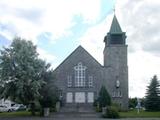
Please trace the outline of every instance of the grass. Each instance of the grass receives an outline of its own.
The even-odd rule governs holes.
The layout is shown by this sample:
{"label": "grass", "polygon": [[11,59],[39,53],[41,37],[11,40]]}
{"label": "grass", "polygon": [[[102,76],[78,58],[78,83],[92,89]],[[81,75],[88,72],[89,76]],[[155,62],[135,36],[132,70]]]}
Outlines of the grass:
{"label": "grass", "polygon": [[160,111],[158,112],[149,112],[142,110],[141,109],[140,113],[137,113],[137,110],[130,110],[132,111],[124,112],[120,112],[120,117],[125,118],[160,118]]}
{"label": "grass", "polygon": [[[0,113],[0,117],[25,117],[32,116],[31,113],[32,112],[24,111],[18,111],[16,112],[4,112]],[[35,114],[38,115],[38,113]]]}
{"label": "grass", "polygon": [[[120,117],[123,118],[160,118],[160,111],[158,112],[151,112],[143,111],[141,110],[139,114],[138,114],[136,110],[130,110],[132,111],[124,112],[118,112],[120,113]],[[31,112],[25,111],[20,111],[16,112],[6,112],[0,113],[0,117],[27,117],[31,116]],[[40,114],[36,113],[36,117],[37,116]]]}

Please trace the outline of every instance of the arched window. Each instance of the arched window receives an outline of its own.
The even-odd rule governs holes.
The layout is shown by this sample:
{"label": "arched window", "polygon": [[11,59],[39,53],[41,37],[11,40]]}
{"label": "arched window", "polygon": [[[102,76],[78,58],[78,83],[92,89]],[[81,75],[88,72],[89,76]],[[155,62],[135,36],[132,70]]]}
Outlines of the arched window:
{"label": "arched window", "polygon": [[116,82],[116,87],[119,88],[120,86],[120,81],[118,79]]}
{"label": "arched window", "polygon": [[75,73],[75,86],[78,87],[84,87],[85,85],[85,74],[86,66],[83,66],[81,62],[79,63],[78,64],[78,65],[74,67]]}
{"label": "arched window", "polygon": [[120,87],[120,83],[119,78],[120,77],[116,76],[116,88],[119,88]]}

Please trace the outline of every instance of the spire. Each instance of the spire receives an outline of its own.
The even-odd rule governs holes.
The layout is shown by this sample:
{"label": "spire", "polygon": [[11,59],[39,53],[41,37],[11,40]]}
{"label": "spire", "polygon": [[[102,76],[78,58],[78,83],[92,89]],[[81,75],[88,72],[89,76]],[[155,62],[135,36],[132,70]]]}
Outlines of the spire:
{"label": "spire", "polygon": [[110,30],[105,37],[104,40],[106,46],[111,45],[118,45],[116,44],[121,45],[125,45],[126,42],[125,41],[126,37],[125,32],[122,32],[121,28],[115,14],[114,15],[111,26]]}
{"label": "spire", "polygon": [[114,15],[110,29],[109,33],[112,33],[110,34],[115,33],[122,33],[122,31],[118,21],[115,14]]}

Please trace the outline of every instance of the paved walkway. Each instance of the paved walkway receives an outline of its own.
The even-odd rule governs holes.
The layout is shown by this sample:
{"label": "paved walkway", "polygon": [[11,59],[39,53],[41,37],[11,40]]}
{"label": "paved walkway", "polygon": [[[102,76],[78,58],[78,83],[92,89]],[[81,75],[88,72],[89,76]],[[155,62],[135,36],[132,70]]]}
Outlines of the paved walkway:
{"label": "paved walkway", "polygon": [[[14,117],[11,117],[7,118],[0,118],[0,120],[119,120],[117,119],[111,119],[97,118],[55,118],[47,117],[49,118],[39,117],[16,117],[12,118]],[[122,119],[118,119],[121,120],[160,120],[160,118],[120,118]]]}

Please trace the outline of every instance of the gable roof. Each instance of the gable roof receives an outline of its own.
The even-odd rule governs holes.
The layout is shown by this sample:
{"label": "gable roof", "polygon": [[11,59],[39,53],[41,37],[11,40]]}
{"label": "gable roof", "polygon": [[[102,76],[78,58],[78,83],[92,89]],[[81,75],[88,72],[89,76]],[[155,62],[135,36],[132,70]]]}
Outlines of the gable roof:
{"label": "gable roof", "polygon": [[90,54],[89,53],[89,52],[84,49],[80,44],[68,57],[65,57],[67,58],[63,60],[61,64],[60,62],[60,66],[59,64],[58,67],[53,70],[56,71],[66,60],[70,58],[70,56],[71,56],[75,53],[80,49],[82,50],[89,56],[99,65],[102,67],[102,65]]}

